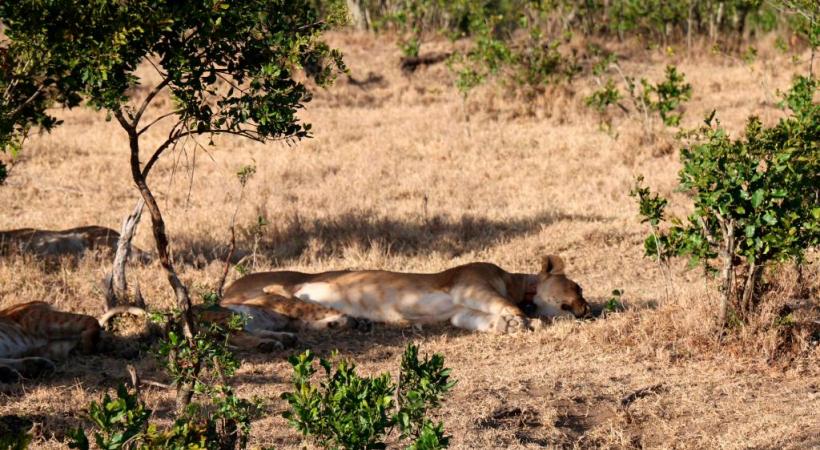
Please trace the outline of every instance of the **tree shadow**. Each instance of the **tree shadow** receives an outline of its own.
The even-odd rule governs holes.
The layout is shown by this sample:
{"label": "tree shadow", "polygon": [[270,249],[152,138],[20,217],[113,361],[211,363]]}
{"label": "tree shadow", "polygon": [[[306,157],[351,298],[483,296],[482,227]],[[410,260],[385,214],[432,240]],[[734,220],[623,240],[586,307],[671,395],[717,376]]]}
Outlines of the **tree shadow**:
{"label": "tree shadow", "polygon": [[[467,215],[455,218],[443,214],[412,220],[383,217],[371,212],[364,211],[331,218],[304,219],[297,214],[277,220],[266,220],[269,224],[261,229],[254,227],[240,228],[237,233],[237,251],[234,259],[238,260],[250,254],[256,241],[258,253],[274,265],[284,265],[298,260],[340,257],[351,249],[366,251],[377,249],[396,255],[408,256],[437,254],[452,258],[471,252],[491,248],[511,239],[535,233],[544,227],[561,221],[588,222],[606,221],[611,218],[594,214],[570,214],[558,212],[542,212],[532,217],[501,219],[492,219]],[[181,236],[175,239],[182,251],[178,253],[184,261],[197,265],[208,264],[215,260],[224,260],[228,246],[209,237]]]}
{"label": "tree shadow", "polygon": [[[336,331],[320,330],[308,330],[297,333],[297,343],[291,347],[268,353],[245,351],[236,353],[243,361],[255,365],[277,360],[283,361],[292,355],[299,354],[308,350],[322,357],[328,358],[336,351],[341,358],[349,358],[356,362],[365,361],[373,363],[399,358],[407,344],[415,340],[428,340],[443,336],[452,337],[462,336],[473,332],[455,327],[446,323],[426,325],[422,327],[410,326],[399,326],[377,323],[371,331],[341,330]],[[252,384],[261,385],[290,382],[290,372],[284,373],[245,373],[236,375],[233,379],[238,384]]]}

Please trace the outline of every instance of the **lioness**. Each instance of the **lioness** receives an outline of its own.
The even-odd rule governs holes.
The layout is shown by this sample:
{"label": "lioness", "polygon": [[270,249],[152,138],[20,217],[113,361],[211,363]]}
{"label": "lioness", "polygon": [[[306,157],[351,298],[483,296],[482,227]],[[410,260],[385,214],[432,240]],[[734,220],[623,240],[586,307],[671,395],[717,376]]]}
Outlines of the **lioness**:
{"label": "lioness", "polygon": [[44,302],[30,302],[12,306],[0,311],[0,381],[8,381],[18,378],[21,374],[25,376],[33,376],[45,370],[54,369],[52,359],[63,359],[78,345],[83,352],[90,353],[96,348],[100,335],[100,326],[97,320],[90,316],[56,311]]}
{"label": "lioness", "polygon": [[471,330],[507,333],[526,328],[531,324],[522,309],[527,303],[533,303],[537,317],[554,317],[564,315],[584,316],[591,312],[579,286],[564,275],[564,263],[559,256],[544,257],[541,271],[537,274],[510,273],[491,263],[472,263],[432,274],[403,273],[373,270],[359,271],[337,271],[312,274],[288,271],[268,272],[247,275],[229,286],[221,303],[223,307],[249,316],[248,328],[286,326],[294,321],[318,327],[341,327],[355,324],[355,318],[396,324],[450,322],[455,326]]}
{"label": "lioness", "polygon": [[[59,311],[44,302],[35,301],[11,306],[0,311],[0,382],[13,381],[21,377],[32,377],[54,369],[54,361],[67,359],[70,353],[76,349],[87,355],[98,350],[102,335],[101,330],[112,317],[125,313],[140,315],[147,314],[142,308],[126,306],[112,308],[99,319],[88,315]],[[253,330],[245,330],[229,335],[228,344],[236,348],[270,351],[281,348],[293,340],[293,334],[257,328]],[[226,323],[234,313],[224,308],[198,305],[193,309],[198,322]]]}
{"label": "lioness", "polygon": [[[22,254],[31,254],[44,258],[66,256],[79,257],[88,250],[105,249],[115,253],[120,234],[114,230],[99,226],[84,226],[63,230],[44,230],[28,228],[5,231],[0,231],[0,254],[18,252]],[[132,246],[132,256],[143,262],[151,261],[151,254]]]}

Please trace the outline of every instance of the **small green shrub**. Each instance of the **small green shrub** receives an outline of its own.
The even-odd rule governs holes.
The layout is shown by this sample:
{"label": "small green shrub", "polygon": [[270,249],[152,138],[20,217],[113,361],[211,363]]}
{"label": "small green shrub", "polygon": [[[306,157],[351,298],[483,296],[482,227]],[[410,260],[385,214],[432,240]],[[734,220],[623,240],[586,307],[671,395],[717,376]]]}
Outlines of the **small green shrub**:
{"label": "small green shrub", "polygon": [[625,310],[622,300],[623,290],[619,289],[614,289],[611,294],[611,296],[604,305],[604,311],[609,312],[607,313],[621,312]]}
{"label": "small green shrub", "polygon": [[0,417],[0,450],[26,450],[29,446],[33,438],[30,432],[33,424],[29,420],[20,418],[13,416]]}
{"label": "small green shrub", "polygon": [[398,385],[394,384],[390,375],[385,373],[375,377],[362,377],[357,374],[353,363],[345,360],[339,361],[334,369],[330,361],[320,358],[319,362],[326,378],[318,386],[311,383],[311,379],[318,370],[314,364],[316,356],[310,351],[288,358],[294,370],[293,377],[294,391],[282,395],[292,408],[283,415],[295,429],[325,448],[363,449],[384,448],[384,441],[396,426],[400,432],[400,440],[411,440],[410,449],[425,450],[441,449],[448,446],[449,438],[445,435],[442,423],[434,423],[428,416],[431,411],[439,407],[445,395],[456,383],[449,380],[449,369],[445,368],[443,356],[436,354],[419,362],[417,346],[410,344],[404,353]]}
{"label": "small green shrub", "polygon": [[[164,449],[219,450],[232,447],[224,447],[219,433],[217,420],[209,417],[201,411],[196,403],[190,404],[185,414],[177,419],[171,427],[161,430],[156,425],[149,422],[152,411],[142,402],[136,392],[130,392],[123,384],[117,388],[117,398],[111,398],[107,393],[100,403],[92,402],[88,410],[89,417],[94,423],[97,429],[93,434],[94,442],[97,448],[105,450],[141,450]],[[84,430],[77,429],[69,432],[69,448],[87,450],[91,446]]]}
{"label": "small green shrub", "polygon": [[[792,113],[772,127],[765,127],[757,117],[749,117],[744,138],[732,139],[714,118],[714,112],[706,118],[704,126],[685,135],[692,143],[681,150],[680,189],[690,194],[695,205],[687,219],[665,218],[666,199],[650,192],[640,178],[633,194],[638,198],[641,217],[652,225],[652,233],[645,241],[646,255],[662,259],[674,256],[687,256],[692,265],[702,265],[710,274],[720,273],[722,296],[719,320],[723,326],[733,317],[743,322],[756,312],[761,273],[773,263],[787,261],[801,262],[807,249],[817,246],[820,242],[820,107],[814,100],[819,85],[813,78],[798,77],[784,97],[784,104]],[[661,231],[658,226],[668,221],[668,229]]]}
{"label": "small green shrub", "polygon": [[[193,449],[230,449],[245,448],[250,431],[250,422],[259,410],[259,405],[236,396],[227,382],[239,366],[239,362],[227,347],[228,333],[237,331],[243,327],[242,318],[235,314],[225,328],[216,324],[203,324],[190,343],[183,339],[178,330],[170,330],[166,338],[160,341],[157,352],[160,361],[176,384],[190,383],[193,387],[193,392],[206,402],[190,402],[171,427],[162,429],[149,422],[151,412],[140,399],[137,392],[131,392],[122,385],[117,388],[117,398],[112,398],[106,393],[100,403],[92,402],[88,409],[88,416],[95,426],[93,437],[97,447],[108,450]],[[89,449],[89,441],[84,429],[79,428],[70,434],[70,448]],[[159,315],[160,321],[166,317]]]}
{"label": "small green shrub", "polygon": [[593,67],[593,73],[599,85],[598,89],[585,99],[586,105],[594,109],[603,117],[610,105],[617,105],[628,113],[628,109],[619,103],[623,96],[612,78],[606,78],[605,82],[603,77],[610,69],[615,71],[622,79],[626,87],[626,92],[634,110],[639,113],[645,129],[647,133],[651,132],[654,123],[653,114],[657,113],[664,125],[669,126],[678,126],[683,116],[681,109],[682,105],[691,98],[692,92],[691,84],[685,82],[685,75],[679,71],[675,65],[666,65],[664,80],[655,84],[644,78],[637,80],[631,76],[624,74],[613,55],[608,55]]}
{"label": "small green shrub", "polygon": [[505,27],[508,23],[504,16],[489,15],[479,10],[473,12],[470,22],[470,29],[474,37],[473,45],[464,53],[456,52],[451,58],[449,67],[456,75],[456,86],[465,98],[472,89],[491,79],[500,79],[509,91],[521,93],[526,97],[531,97],[547,86],[571,80],[581,69],[573,56],[560,52],[560,40],[548,38],[538,23],[521,16],[517,26],[526,31],[525,38],[518,38],[505,31]]}
{"label": "small green shrub", "polygon": [[589,107],[595,110],[600,114],[604,114],[610,105],[615,105],[618,101],[622,99],[622,95],[615,85],[614,81],[612,79],[608,79],[604,85],[599,90],[595,91],[589,96],[585,98],[585,104]]}
{"label": "small green shrub", "polygon": [[650,108],[658,112],[664,124],[668,126],[678,126],[683,115],[679,110],[680,106],[691,98],[692,90],[691,85],[685,82],[684,74],[679,72],[675,65],[666,65],[665,79],[661,82],[653,86],[649,85],[649,92],[655,94],[655,98],[649,103]]}

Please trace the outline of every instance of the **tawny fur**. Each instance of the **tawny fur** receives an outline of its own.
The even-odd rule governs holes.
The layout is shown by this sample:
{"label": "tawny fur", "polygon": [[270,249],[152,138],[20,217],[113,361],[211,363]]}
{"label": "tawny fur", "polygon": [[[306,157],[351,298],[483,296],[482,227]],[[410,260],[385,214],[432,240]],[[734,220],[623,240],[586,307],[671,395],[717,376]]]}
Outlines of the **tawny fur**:
{"label": "tawny fur", "polygon": [[[63,230],[45,230],[28,228],[5,231],[0,231],[0,254],[18,253],[23,254],[29,254],[43,258],[54,258],[64,256],[78,257],[91,250],[103,250],[115,252],[120,235],[117,231],[102,226],[84,226]],[[132,255],[137,259],[144,262],[150,261],[152,255],[132,246]]]}
{"label": "tawny fur", "polygon": [[534,302],[538,316],[551,317],[570,314],[581,317],[590,311],[578,285],[563,274],[564,263],[558,256],[547,256],[541,271],[535,275],[508,272],[491,263],[471,263],[436,273],[426,274],[379,271],[337,271],[312,274],[288,271],[257,273],[239,279],[226,290],[222,305],[227,308],[250,316],[269,317],[268,322],[279,321],[285,326],[311,326],[331,318],[346,322],[345,317],[400,324],[442,322],[447,321],[466,329],[506,333],[529,327],[530,323],[521,307],[528,302]]}
{"label": "tawny fur", "polygon": [[13,379],[20,376],[34,376],[45,370],[53,368],[53,361],[67,358],[70,352],[76,348],[85,353],[92,353],[99,343],[101,328],[97,320],[87,315],[56,311],[44,302],[30,302],[12,306],[0,311],[0,373],[3,377]]}

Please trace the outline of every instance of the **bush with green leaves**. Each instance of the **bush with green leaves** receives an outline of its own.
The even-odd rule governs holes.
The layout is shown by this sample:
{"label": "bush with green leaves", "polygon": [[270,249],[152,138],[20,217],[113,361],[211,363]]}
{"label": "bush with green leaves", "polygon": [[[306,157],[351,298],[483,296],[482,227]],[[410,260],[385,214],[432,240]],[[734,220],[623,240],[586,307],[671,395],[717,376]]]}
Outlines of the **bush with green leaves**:
{"label": "bush with green leaves", "polygon": [[[228,381],[239,366],[239,362],[229,350],[227,341],[229,333],[239,331],[243,326],[242,318],[234,314],[227,325],[207,324],[199,329],[194,340],[195,346],[189,346],[179,330],[172,330],[158,343],[157,355],[175,384],[192,383],[198,399],[205,400],[189,403],[184,412],[178,415],[172,427],[162,429],[149,422],[151,412],[140,399],[138,392],[131,392],[123,385],[118,386],[116,399],[106,394],[100,403],[92,402],[88,410],[88,416],[95,426],[93,437],[98,448],[112,450],[141,449],[175,449],[182,448],[205,449],[237,449],[246,447],[250,429],[250,422],[259,410],[258,404],[236,396]],[[70,448],[89,449],[89,441],[84,430],[80,428],[71,433]],[[176,353],[176,358],[169,358],[170,353]],[[172,326],[179,321],[169,320]]]}
{"label": "bush with green leaves", "polygon": [[[161,429],[155,424],[149,422],[152,412],[144,403],[136,392],[130,392],[123,384],[117,388],[117,398],[112,398],[106,393],[100,403],[92,402],[87,412],[96,428],[92,435],[94,443],[98,449],[116,450],[188,449],[219,450],[232,447],[223,446],[217,427],[217,422],[198,410],[198,404],[191,404],[185,414],[177,418],[171,427]],[[88,437],[83,429],[76,429],[69,432],[70,441],[67,447],[82,450],[87,450],[91,447]]]}
{"label": "bush with green leaves", "polygon": [[[609,124],[607,113],[610,106],[616,105],[626,112],[630,110],[619,101],[625,97],[629,99],[634,109],[639,115],[647,133],[651,132],[654,126],[654,114],[658,115],[664,125],[669,126],[679,126],[683,115],[681,108],[685,102],[692,98],[692,86],[685,81],[685,75],[673,65],[666,66],[664,79],[657,83],[653,83],[643,77],[638,81],[633,77],[624,73],[613,54],[601,56],[599,50],[592,50],[600,59],[593,67],[593,75],[599,87],[585,99],[586,105],[595,110],[602,118],[602,122]],[[613,79],[604,75],[611,71],[615,72],[621,79],[626,88],[627,97],[621,93]]]}
{"label": "bush with green leaves", "polygon": [[607,313],[611,313],[620,312],[624,311],[625,309],[622,299],[624,291],[621,289],[613,289],[610,298],[605,302],[603,306],[603,310]]}
{"label": "bush with green leaves", "polygon": [[445,395],[456,383],[449,379],[450,370],[444,367],[444,357],[437,354],[419,361],[417,347],[409,343],[403,355],[398,385],[394,384],[388,372],[374,377],[363,377],[357,374],[355,364],[341,359],[334,368],[330,361],[320,358],[319,362],[326,379],[316,386],[311,380],[318,370],[315,366],[316,356],[310,351],[288,358],[294,370],[293,377],[294,391],[282,395],[291,407],[284,416],[295,429],[324,448],[364,449],[385,448],[384,441],[397,426],[400,440],[410,441],[409,449],[428,450],[447,448],[450,438],[444,434],[443,424],[429,419],[429,414],[441,405]]}
{"label": "bush with green leaves", "polygon": [[478,9],[471,12],[469,24],[474,43],[465,52],[456,52],[452,55],[448,65],[456,76],[455,85],[465,98],[476,86],[490,80],[500,80],[509,91],[523,94],[528,99],[541,92],[547,86],[570,81],[581,70],[573,55],[562,51],[561,44],[569,35],[563,35],[561,39],[549,37],[542,28],[540,22],[529,19],[527,15],[515,16],[518,24],[514,28],[509,26],[509,17],[488,14],[485,10]]}
{"label": "bush with green leaves", "polygon": [[31,431],[33,424],[30,420],[20,418],[13,416],[2,416],[0,419],[0,450],[27,450],[33,438]]}
{"label": "bush with green leaves", "polygon": [[686,255],[692,265],[702,265],[710,274],[719,274],[722,296],[719,317],[722,326],[731,318],[733,323],[741,324],[757,312],[763,272],[779,262],[801,262],[807,250],[820,244],[820,107],[815,99],[818,89],[817,79],[797,76],[792,87],[784,96],[783,104],[791,114],[769,128],[754,116],[748,119],[744,138],[732,139],[714,118],[714,111],[705,121],[705,125],[687,134],[690,144],[681,150],[680,189],[689,194],[693,202],[693,210],[686,219],[665,217],[667,200],[644,186],[641,177],[631,194],[638,198],[641,218],[650,224],[653,233],[645,241],[645,255],[661,259]]}
{"label": "bush with green leaves", "polygon": [[586,36],[603,36],[624,39],[629,36],[639,36],[662,45],[697,36],[707,36],[714,41],[725,35],[737,39],[747,34],[771,31],[781,23],[791,24],[783,16],[783,6],[791,7],[792,3],[804,8],[811,4],[811,0],[789,0],[774,2],[739,0],[724,1],[712,0],[693,2],[682,0],[593,0],[581,2],[572,0],[550,1],[515,0],[476,1],[464,0],[449,1],[441,0],[357,0],[372,18],[376,29],[393,27],[403,32],[415,30],[434,30],[452,36],[469,36],[474,32],[469,23],[472,16],[479,12],[485,17],[501,17],[505,31],[515,30],[522,15],[543,22],[549,30],[569,31]]}

